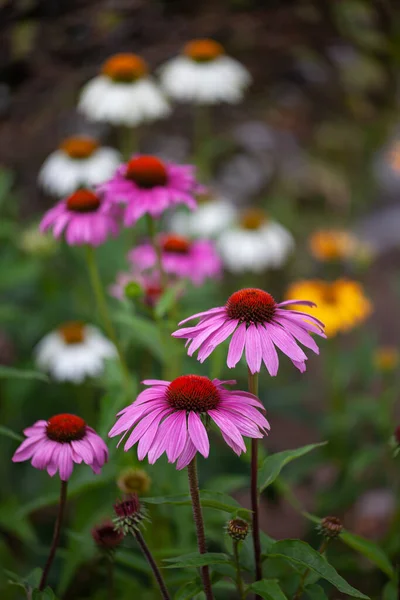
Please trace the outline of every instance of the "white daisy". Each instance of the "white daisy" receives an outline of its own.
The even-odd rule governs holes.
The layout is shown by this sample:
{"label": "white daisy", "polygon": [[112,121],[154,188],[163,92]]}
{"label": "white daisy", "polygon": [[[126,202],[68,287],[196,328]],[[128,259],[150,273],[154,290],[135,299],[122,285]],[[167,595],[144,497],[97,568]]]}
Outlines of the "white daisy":
{"label": "white daisy", "polygon": [[223,47],[212,39],[200,39],[189,42],[185,47],[181,55],[168,61],[160,68],[161,83],[167,94],[178,101],[186,101],[198,104],[215,104],[226,102],[234,104],[241,101],[245,90],[251,82],[251,77],[247,69],[236,60],[226,55]]}
{"label": "white daisy", "polygon": [[56,151],[49,155],[45,161],[39,173],[39,182],[46,191],[58,197],[68,196],[83,186],[93,186],[104,182],[112,176],[122,159],[118,151],[110,147],[100,147],[96,140],[87,136],[77,136],[65,139]]}
{"label": "white daisy", "polygon": [[69,381],[79,384],[87,377],[97,377],[103,372],[105,359],[114,358],[117,354],[115,346],[95,327],[90,325],[85,325],[79,322],[68,322],[46,335],[38,344],[35,349],[36,360],[38,367],[47,372],[55,379],[59,381]]}
{"label": "white daisy", "polygon": [[269,220],[263,211],[256,209],[252,209],[243,215],[240,222],[233,228],[222,233],[217,242],[217,247],[226,268],[230,271],[237,273],[249,271],[258,273],[268,269],[279,268],[285,263],[294,246],[294,240],[289,231],[277,222]]}
{"label": "white daisy", "polygon": [[148,75],[148,68],[144,60],[134,54],[117,54],[109,58],[102,66],[101,74],[89,81],[82,90],[79,102],[78,108],[88,119],[110,123],[116,125],[134,126],[145,121],[150,121],[167,116],[170,111],[169,104],[155,82]]}
{"label": "white daisy", "polygon": [[209,198],[198,202],[198,208],[195,212],[180,211],[173,214],[170,221],[170,229],[178,234],[196,238],[212,238],[217,236],[223,231],[232,226],[237,217],[237,210],[234,205],[224,198],[220,197],[218,198]]}

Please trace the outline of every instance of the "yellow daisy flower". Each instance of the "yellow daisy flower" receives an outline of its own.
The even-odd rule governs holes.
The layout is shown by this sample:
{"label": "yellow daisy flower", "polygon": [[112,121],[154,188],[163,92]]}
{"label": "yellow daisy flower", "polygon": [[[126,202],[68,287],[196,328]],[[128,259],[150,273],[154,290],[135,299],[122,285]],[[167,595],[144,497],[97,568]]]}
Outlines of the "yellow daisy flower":
{"label": "yellow daisy flower", "polygon": [[340,332],[347,332],[362,322],[369,316],[372,311],[372,304],[365,295],[362,285],[358,282],[345,279],[340,279],[330,282],[319,280],[306,280],[297,282],[291,285],[287,291],[286,296],[287,299],[306,298],[316,303],[317,307],[312,310],[311,314],[325,323],[325,331],[328,337],[332,337]]}
{"label": "yellow daisy flower", "polygon": [[315,258],[321,261],[329,261],[345,259],[353,256],[357,248],[357,239],[350,233],[344,230],[332,230],[319,230],[313,233],[309,239],[309,243],[311,252]]}
{"label": "yellow daisy flower", "polygon": [[385,372],[389,372],[394,370],[399,364],[400,359],[400,355],[399,351],[396,347],[392,346],[381,346],[376,349],[373,356],[373,360],[375,368],[380,371]]}

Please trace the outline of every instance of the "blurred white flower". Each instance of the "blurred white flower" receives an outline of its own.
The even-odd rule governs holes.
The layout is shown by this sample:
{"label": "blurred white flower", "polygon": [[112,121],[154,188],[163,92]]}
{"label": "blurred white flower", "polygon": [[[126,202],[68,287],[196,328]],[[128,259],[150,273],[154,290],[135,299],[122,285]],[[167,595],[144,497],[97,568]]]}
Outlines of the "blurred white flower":
{"label": "blurred white flower", "polygon": [[65,139],[56,151],[50,154],[44,163],[39,173],[39,183],[46,191],[58,197],[63,197],[71,194],[81,187],[97,185],[110,178],[121,161],[121,157],[118,151],[110,147],[100,147],[96,139],[86,136],[78,136]]}
{"label": "blurred white flower", "polygon": [[101,74],[92,79],[83,87],[79,101],[78,108],[88,119],[105,122],[116,125],[134,126],[146,121],[150,121],[167,116],[171,110],[168,103],[155,81],[148,74],[148,67],[144,60],[136,54],[117,54],[109,58],[102,66]]}
{"label": "blurred white flower", "polygon": [[226,269],[235,273],[239,273],[248,271],[258,273],[268,269],[280,268],[285,263],[294,247],[294,239],[288,230],[278,223],[268,219],[263,211],[256,209],[251,209],[243,215],[241,221],[233,228],[222,233],[217,242],[218,249]]}
{"label": "blurred white flower", "polygon": [[114,358],[117,354],[115,346],[95,327],[78,322],[68,322],[43,337],[34,350],[38,367],[47,372],[57,381],[70,381],[77,384],[82,382],[87,377],[97,377],[103,372],[105,359]]}
{"label": "blurred white flower", "polygon": [[223,197],[210,198],[199,202],[197,210],[193,212],[185,211],[180,211],[173,214],[170,220],[170,230],[181,235],[197,238],[212,238],[218,236],[223,231],[232,226],[237,217],[237,210],[233,204]]}
{"label": "blurred white flower", "polygon": [[247,69],[236,60],[226,55],[223,47],[212,39],[200,39],[189,42],[185,47],[182,54],[166,62],[160,69],[161,82],[164,89],[169,96],[175,100],[192,102],[196,104],[217,104],[223,102],[235,104],[242,100],[245,89],[251,84],[251,76]]}

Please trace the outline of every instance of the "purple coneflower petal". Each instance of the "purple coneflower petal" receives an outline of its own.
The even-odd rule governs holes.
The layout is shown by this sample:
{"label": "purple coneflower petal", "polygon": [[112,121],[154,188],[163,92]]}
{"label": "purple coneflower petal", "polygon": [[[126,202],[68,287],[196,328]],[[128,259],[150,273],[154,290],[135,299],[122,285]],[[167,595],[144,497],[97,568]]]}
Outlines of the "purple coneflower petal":
{"label": "purple coneflower petal", "polygon": [[205,428],[200,418],[196,412],[190,411],[188,418],[188,429],[190,437],[194,445],[199,452],[206,458],[208,457],[210,448],[208,436]]}
{"label": "purple coneflower petal", "polygon": [[256,325],[252,324],[247,328],[246,334],[246,343],[245,350],[246,360],[250,370],[252,374],[260,371],[262,356],[262,350],[260,336]]}
{"label": "purple coneflower petal", "polygon": [[189,435],[187,439],[186,445],[182,453],[179,457],[176,466],[177,470],[181,470],[185,467],[192,461],[196,454],[196,448],[191,440]]}
{"label": "purple coneflower petal", "polygon": [[181,410],[175,413],[174,427],[175,433],[171,438],[167,447],[166,451],[168,459],[171,463],[175,462],[182,453],[185,447],[188,436],[187,423],[186,411]]}
{"label": "purple coneflower petal", "polygon": [[279,365],[279,360],[277,352],[268,332],[264,326],[260,326],[259,330],[262,349],[262,355],[264,363],[268,371],[271,376],[276,376],[278,371]]}

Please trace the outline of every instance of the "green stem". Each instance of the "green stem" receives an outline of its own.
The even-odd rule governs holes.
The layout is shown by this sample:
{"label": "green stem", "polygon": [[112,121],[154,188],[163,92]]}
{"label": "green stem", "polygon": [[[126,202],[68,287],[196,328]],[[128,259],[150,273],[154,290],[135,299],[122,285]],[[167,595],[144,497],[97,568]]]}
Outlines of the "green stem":
{"label": "green stem", "polygon": [[155,221],[150,214],[147,213],[146,216],[148,234],[156,254],[156,258],[157,268],[159,272],[162,288],[165,289],[167,283],[167,279],[166,274],[163,267],[162,260],[162,250],[160,245],[157,241],[156,236],[156,230]]}
{"label": "green stem", "polygon": [[[252,530],[255,566],[255,570],[256,582],[262,579],[261,543],[260,538],[259,513],[258,474],[258,440],[253,438],[251,441],[251,498],[252,520]],[[258,373],[252,374],[248,368],[248,383],[249,391],[256,396],[258,396]],[[261,598],[256,595],[256,599]]]}
{"label": "green stem", "polygon": [[55,525],[52,543],[49,555],[47,559],[39,585],[39,591],[43,591],[46,585],[48,574],[54,559],[58,544],[60,536],[62,522],[66,503],[67,493],[67,481],[61,481],[60,498],[58,508],[58,513]]}
{"label": "green stem", "polygon": [[208,180],[211,176],[211,168],[207,143],[211,138],[211,127],[210,110],[208,106],[200,105],[194,107],[195,114],[194,115],[194,161],[197,166],[201,178]]}
{"label": "green stem", "polygon": [[244,587],[241,572],[239,554],[238,548],[239,544],[238,540],[233,540],[233,550],[234,558],[236,573],[236,584],[240,600],[244,600],[245,596]]}
{"label": "green stem", "polygon": [[138,152],[138,132],[137,128],[125,126],[121,126],[119,130],[119,148],[121,153],[124,160],[129,160],[132,155]]}
{"label": "green stem", "polygon": [[155,560],[142,535],[139,530],[136,530],[134,535],[141,549],[153,572],[155,578],[160,589],[161,597],[165,600],[170,600],[170,596],[165,584],[164,580]]}
{"label": "green stem", "polygon": [[129,389],[129,385],[130,377],[128,368],[119,342],[109,313],[108,307],[96,261],[95,254],[93,247],[87,245],[86,250],[86,257],[90,279],[97,305],[98,310],[107,334],[116,347],[123,374],[127,388]]}
{"label": "green stem", "polygon": [[108,600],[114,600],[114,560],[112,556],[108,556],[110,557],[107,557],[107,578],[108,596]]}
{"label": "green stem", "polygon": [[[188,466],[188,475],[190,492],[192,503],[193,513],[197,536],[199,553],[204,555],[207,551],[205,535],[204,524],[200,499],[198,481],[196,455]],[[204,566],[201,569],[201,573],[206,600],[214,600],[208,564]]]}
{"label": "green stem", "polygon": [[[303,593],[306,580],[310,572],[309,568],[304,571],[304,572],[300,580],[298,588],[293,598],[293,600],[300,600]],[[329,542],[329,538],[325,538],[327,539],[324,539],[319,549],[319,553],[322,555],[325,551]]]}

